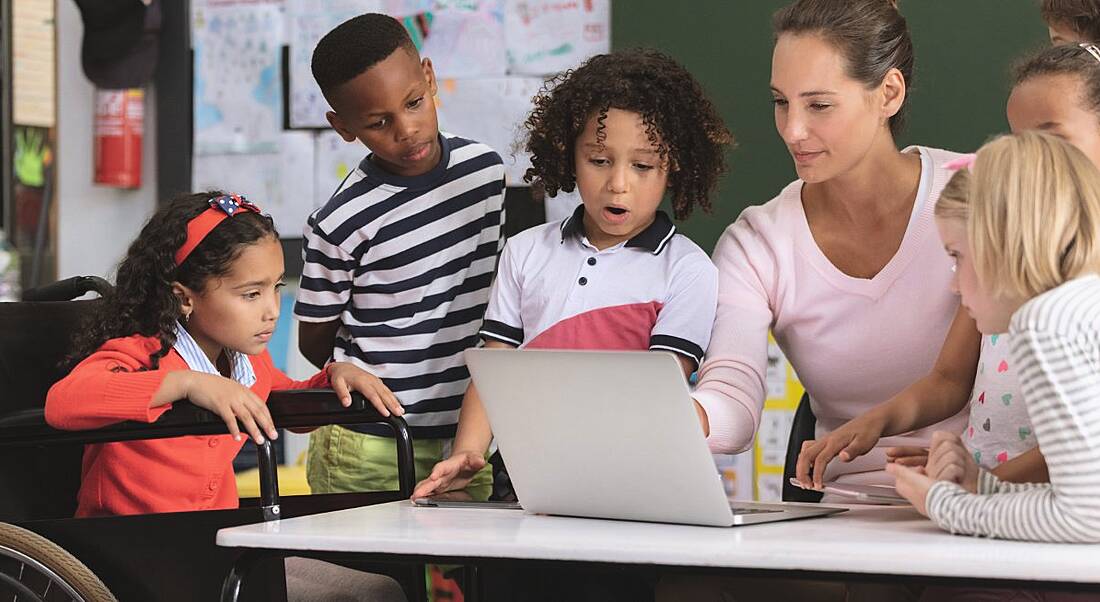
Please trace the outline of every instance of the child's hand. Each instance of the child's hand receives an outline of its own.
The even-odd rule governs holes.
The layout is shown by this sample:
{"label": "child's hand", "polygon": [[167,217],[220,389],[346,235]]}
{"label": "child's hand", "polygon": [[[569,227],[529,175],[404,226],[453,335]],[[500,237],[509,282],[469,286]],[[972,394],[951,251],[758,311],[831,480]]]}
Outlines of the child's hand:
{"label": "child's hand", "polygon": [[250,389],[230,379],[221,376],[190,371],[186,375],[185,396],[193,404],[213,412],[224,420],[233,438],[239,441],[241,437],[238,421],[258,445],[264,443],[264,432],[272,441],[278,436],[266,404]]}
{"label": "child's hand", "polygon": [[927,463],[929,451],[928,448],[912,446],[900,446],[896,447],[891,447],[886,449],[887,462],[912,467],[924,467]]}
{"label": "child's hand", "polygon": [[428,478],[418,483],[412,495],[413,499],[427,497],[436,493],[464,489],[478,472],[485,466],[486,462],[483,455],[472,452],[455,452],[452,456],[436,464]]}
{"label": "child's hand", "polygon": [[390,416],[391,413],[397,416],[404,416],[404,410],[400,403],[389,389],[382,382],[379,378],[348,362],[332,362],[326,368],[329,380],[334,391],[345,407],[351,406],[351,391],[356,391],[364,395],[383,416]]}
{"label": "child's hand", "polygon": [[886,472],[894,476],[896,481],[895,485],[897,492],[908,500],[921,515],[928,516],[926,500],[929,489],[935,481],[926,475],[923,468],[912,468],[896,463],[891,463],[886,465]]}
{"label": "child's hand", "polygon": [[971,493],[976,493],[979,468],[971,453],[965,447],[960,437],[956,434],[944,431],[938,431],[933,434],[931,446],[925,472],[932,480],[943,480],[955,482]]}
{"label": "child's hand", "polygon": [[[884,426],[882,422],[872,415],[865,414],[848,422],[819,440],[804,441],[796,465],[796,477],[806,488],[822,489],[825,470],[831,460],[839,455],[840,459],[846,462],[866,453],[873,448],[881,436]],[[811,478],[810,469],[814,472]]]}

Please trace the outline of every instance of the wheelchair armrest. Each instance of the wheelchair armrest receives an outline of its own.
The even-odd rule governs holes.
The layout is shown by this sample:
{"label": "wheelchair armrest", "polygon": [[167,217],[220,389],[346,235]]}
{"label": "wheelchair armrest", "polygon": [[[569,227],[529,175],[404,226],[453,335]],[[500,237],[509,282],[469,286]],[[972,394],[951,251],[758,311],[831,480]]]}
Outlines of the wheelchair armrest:
{"label": "wheelchair armrest", "polygon": [[[0,446],[31,446],[57,444],[84,444],[167,438],[191,435],[227,434],[228,430],[221,418],[184,400],[177,402],[154,423],[124,422],[92,430],[70,431],[56,429],[46,424],[43,409],[22,410],[0,416]],[[397,436],[408,436],[404,421],[383,417],[359,394],[353,393],[351,407],[343,407],[333,392],[326,389],[274,391],[269,395],[268,405],[276,428],[320,426],[332,424],[356,424],[385,422],[395,429]]]}
{"label": "wheelchair armrest", "polygon": [[343,407],[333,392],[327,389],[272,391],[268,398],[268,407],[276,426],[280,428],[307,427],[337,424],[342,425],[377,423],[385,423],[392,429],[396,445],[399,485],[402,498],[410,498],[415,484],[413,449],[407,423],[402,417],[394,416],[383,417],[361,394],[353,391],[351,407]]}
{"label": "wheelchair armrest", "polygon": [[274,390],[269,394],[267,406],[277,428],[321,426],[335,424],[359,424],[389,422],[389,418],[383,417],[360,393],[353,393],[350,407],[344,407],[334,393],[330,389]]}
{"label": "wheelchair armrest", "polygon": [[[124,422],[93,430],[69,431],[55,429],[46,423],[43,409],[24,410],[0,415],[0,448],[51,445],[71,445],[156,439],[193,435],[227,434],[229,430],[219,416],[185,401],[178,401],[154,423]],[[268,405],[276,427],[308,427],[343,424],[385,423],[393,430],[396,446],[400,494],[405,498],[411,496],[415,481],[412,445],[407,424],[403,418],[396,416],[383,417],[362,395],[353,392],[351,407],[343,407],[331,389],[273,391],[269,396]],[[271,441],[266,441],[256,447],[260,456],[261,486],[265,520],[278,518],[278,487]]]}
{"label": "wheelchair armrest", "polygon": [[214,415],[185,401],[177,402],[154,423],[122,422],[97,429],[73,431],[56,429],[46,423],[43,409],[32,409],[11,413],[0,417],[0,446],[27,446],[101,443],[166,438],[188,435],[219,434],[229,432],[223,421]]}

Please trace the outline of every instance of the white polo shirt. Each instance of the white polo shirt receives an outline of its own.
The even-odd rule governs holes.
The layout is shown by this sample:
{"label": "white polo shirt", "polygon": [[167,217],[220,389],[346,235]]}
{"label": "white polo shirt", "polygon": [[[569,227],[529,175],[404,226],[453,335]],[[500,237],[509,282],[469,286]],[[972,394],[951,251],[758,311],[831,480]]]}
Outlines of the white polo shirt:
{"label": "white polo shirt", "polygon": [[500,260],[480,336],[524,348],[628,350],[664,349],[689,357],[698,365],[709,342],[717,305],[718,272],[710,259],[693,241],[675,232],[675,226],[664,212],[658,212],[654,223],[630,240],[600,251],[590,244],[584,233],[582,204],[568,219],[526,230],[507,241]]}

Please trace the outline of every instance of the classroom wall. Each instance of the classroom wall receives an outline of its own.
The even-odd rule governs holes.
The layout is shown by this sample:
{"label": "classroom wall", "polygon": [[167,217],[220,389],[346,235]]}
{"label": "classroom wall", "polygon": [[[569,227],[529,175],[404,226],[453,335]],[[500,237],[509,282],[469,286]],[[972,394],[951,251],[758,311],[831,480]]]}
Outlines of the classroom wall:
{"label": "classroom wall", "polygon": [[76,275],[112,275],[115,267],[124,255],[126,247],[155,208],[156,175],[155,171],[155,95],[151,89],[146,89],[142,187],[135,190],[125,190],[93,185],[93,85],[85,77],[81,68],[80,53],[83,24],[75,2],[63,0],[57,3],[58,119],[56,212],[59,279]]}
{"label": "classroom wall", "polygon": [[[659,47],[683,62],[708,89],[738,141],[730,156],[731,170],[722,182],[713,215],[698,213],[679,227],[709,252],[721,233],[746,206],[765,202],[795,176],[790,159],[774,129],[768,87],[772,41],[769,15],[787,2],[780,0],[751,0],[666,3],[655,0],[612,0],[612,47],[618,49],[642,46]],[[910,125],[900,141],[971,151],[992,135],[1007,129],[1002,111],[1008,88],[1007,68],[1013,59],[1026,50],[1046,44],[1046,33],[1033,0],[967,0],[963,2],[919,2],[911,0],[901,5],[910,24],[916,48],[916,74],[910,109]],[[132,192],[91,185],[92,86],[81,73],[79,51],[83,27],[74,2],[58,2],[59,133],[58,147],[58,272],[60,277],[87,273],[108,275],[125,251],[125,246],[155,207],[155,128],[145,127],[144,187]],[[146,126],[155,123],[155,90],[147,90]]]}
{"label": "classroom wall", "polygon": [[[619,49],[643,46],[661,48],[685,64],[708,90],[737,139],[737,148],[730,154],[731,170],[722,182],[713,215],[697,213],[680,228],[709,252],[722,232],[746,206],[764,203],[796,176],[789,155],[775,131],[769,86],[772,43],[770,15],[788,2],[784,0],[746,0],[672,3],[658,0],[612,0],[612,48]],[[1036,0],[976,0],[952,1],[904,0],[900,6],[909,23],[916,54],[914,85],[911,94],[909,127],[898,142],[903,145],[912,143],[971,152],[992,135],[1007,130],[1003,107],[1009,90],[1008,67],[1020,53],[1049,43]]]}

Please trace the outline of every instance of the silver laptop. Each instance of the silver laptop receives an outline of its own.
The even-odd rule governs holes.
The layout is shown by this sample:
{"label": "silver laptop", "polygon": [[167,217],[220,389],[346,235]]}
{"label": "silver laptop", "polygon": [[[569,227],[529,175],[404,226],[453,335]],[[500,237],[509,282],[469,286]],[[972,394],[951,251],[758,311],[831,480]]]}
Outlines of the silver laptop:
{"label": "silver laptop", "polygon": [[812,504],[731,502],[726,497],[715,463],[706,443],[679,361],[670,353],[645,351],[629,352],[466,349],[465,357],[521,504],[528,512],[586,517],[715,526],[733,526],[829,515],[845,510]]}

